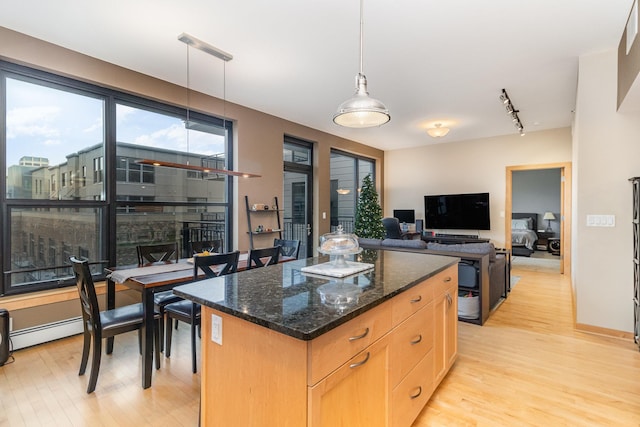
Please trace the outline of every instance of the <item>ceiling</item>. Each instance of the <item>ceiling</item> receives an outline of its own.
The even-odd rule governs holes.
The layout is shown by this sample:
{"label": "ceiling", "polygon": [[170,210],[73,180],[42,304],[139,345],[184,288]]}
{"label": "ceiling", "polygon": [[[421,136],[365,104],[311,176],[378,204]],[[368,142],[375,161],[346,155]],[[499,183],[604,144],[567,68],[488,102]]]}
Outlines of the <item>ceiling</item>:
{"label": "ceiling", "polygon": [[[364,4],[364,72],[368,80],[369,95],[385,103],[391,114],[391,121],[384,126],[366,129],[343,129],[331,120],[339,104],[353,95],[359,66],[359,2],[355,0],[113,0],[109,1],[59,0],[50,3],[39,0],[0,0],[0,25],[127,68],[184,86],[187,82],[187,46],[176,39],[183,31],[235,56],[228,64],[192,48],[189,54],[189,87],[260,111],[385,150],[389,150],[518,133],[498,97],[505,87],[527,132],[570,126],[575,102],[579,56],[617,47],[634,0],[393,0],[366,0]],[[424,131],[438,122],[452,129],[446,137],[433,139]]]}

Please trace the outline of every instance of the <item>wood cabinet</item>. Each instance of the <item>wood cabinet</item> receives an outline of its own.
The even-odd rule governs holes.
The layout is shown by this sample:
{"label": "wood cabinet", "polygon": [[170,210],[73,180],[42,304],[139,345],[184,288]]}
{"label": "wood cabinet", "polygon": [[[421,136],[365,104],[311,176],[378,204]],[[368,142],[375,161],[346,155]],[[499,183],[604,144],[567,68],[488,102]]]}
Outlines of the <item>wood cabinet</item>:
{"label": "wood cabinet", "polygon": [[435,388],[440,383],[454,362],[457,354],[457,278],[451,275],[451,280],[446,279],[437,283],[434,305],[435,317],[434,323],[435,339],[434,346],[435,350],[434,357],[434,374]]}
{"label": "wood cabinet", "polygon": [[[203,305],[202,425],[302,426],[324,427],[343,426],[355,427],[390,426],[407,427],[412,424],[455,359],[457,348],[457,264],[445,270],[320,336],[310,341],[299,340],[216,310]],[[222,345],[211,341],[212,314],[221,318]]]}
{"label": "wood cabinet", "polygon": [[332,373],[315,385],[310,387],[309,396],[309,426],[342,426],[383,427],[387,425],[389,409],[389,404],[387,384],[390,371],[390,336],[386,335],[349,360]]}

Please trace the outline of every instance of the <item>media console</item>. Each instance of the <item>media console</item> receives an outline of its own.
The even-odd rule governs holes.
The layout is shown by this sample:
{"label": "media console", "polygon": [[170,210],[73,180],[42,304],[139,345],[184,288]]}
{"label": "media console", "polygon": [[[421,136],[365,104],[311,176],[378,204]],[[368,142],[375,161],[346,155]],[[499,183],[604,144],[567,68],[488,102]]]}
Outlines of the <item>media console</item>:
{"label": "media console", "polygon": [[422,235],[421,239],[426,242],[435,242],[443,244],[451,244],[474,243],[486,243],[490,241],[490,239],[481,238],[477,236],[471,235],[440,234],[438,233],[434,235]]}

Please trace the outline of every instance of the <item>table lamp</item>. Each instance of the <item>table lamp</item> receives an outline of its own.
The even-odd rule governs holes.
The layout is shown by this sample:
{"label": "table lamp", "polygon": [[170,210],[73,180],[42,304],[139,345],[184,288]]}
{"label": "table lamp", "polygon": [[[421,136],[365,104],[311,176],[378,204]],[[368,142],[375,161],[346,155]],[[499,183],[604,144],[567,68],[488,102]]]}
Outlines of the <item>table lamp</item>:
{"label": "table lamp", "polygon": [[547,220],[548,224],[548,225],[545,231],[547,232],[551,232],[553,231],[550,225],[550,221],[556,219],[553,213],[551,212],[545,212],[544,217],[543,215],[543,220]]}

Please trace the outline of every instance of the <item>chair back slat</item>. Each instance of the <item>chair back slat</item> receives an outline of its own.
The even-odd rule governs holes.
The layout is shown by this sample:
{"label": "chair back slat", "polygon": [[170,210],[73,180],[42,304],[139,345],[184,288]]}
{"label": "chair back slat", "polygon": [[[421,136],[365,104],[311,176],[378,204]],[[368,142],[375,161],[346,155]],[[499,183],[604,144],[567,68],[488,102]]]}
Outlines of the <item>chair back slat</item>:
{"label": "chair back slat", "polygon": [[178,262],[178,245],[175,241],[174,243],[147,245],[140,245],[136,247],[137,251],[139,265],[150,263],[173,261]]}
{"label": "chair back slat", "polygon": [[[209,278],[235,273],[237,270],[240,252],[238,251],[228,253],[203,256],[194,256],[194,280],[199,280],[204,279],[199,277],[201,270],[205,276],[204,278]],[[215,266],[224,266],[220,269],[214,269]]]}
{"label": "chair back slat", "polygon": [[83,320],[85,328],[92,330],[97,330],[101,329],[100,312],[99,306],[94,284],[87,259],[79,259],[75,257],[70,257],[75,277],[77,287],[81,304]]}
{"label": "chair back slat", "polygon": [[281,256],[292,257],[297,259],[298,257],[300,246],[300,240],[293,240],[279,239],[275,238],[274,241],[274,246],[281,246],[280,252]]}
{"label": "chair back slat", "polygon": [[[247,269],[249,269],[271,265],[278,263],[281,247],[279,246],[274,246],[274,247],[255,249],[250,250],[248,258]],[[266,262],[262,260],[265,258],[269,258]]]}

